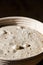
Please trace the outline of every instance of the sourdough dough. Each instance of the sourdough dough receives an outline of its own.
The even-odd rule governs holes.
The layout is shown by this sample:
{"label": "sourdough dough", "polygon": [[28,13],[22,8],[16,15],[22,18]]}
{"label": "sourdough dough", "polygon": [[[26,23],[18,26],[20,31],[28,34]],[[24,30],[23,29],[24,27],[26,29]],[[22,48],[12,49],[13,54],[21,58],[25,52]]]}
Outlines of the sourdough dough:
{"label": "sourdough dough", "polygon": [[11,26],[7,26],[0,28],[0,59],[4,59],[11,60],[21,59],[34,56],[40,53],[41,51],[41,47],[42,47],[41,43],[43,43],[43,37],[39,32],[34,30],[30,28],[24,27],[20,26],[22,27],[13,25]]}

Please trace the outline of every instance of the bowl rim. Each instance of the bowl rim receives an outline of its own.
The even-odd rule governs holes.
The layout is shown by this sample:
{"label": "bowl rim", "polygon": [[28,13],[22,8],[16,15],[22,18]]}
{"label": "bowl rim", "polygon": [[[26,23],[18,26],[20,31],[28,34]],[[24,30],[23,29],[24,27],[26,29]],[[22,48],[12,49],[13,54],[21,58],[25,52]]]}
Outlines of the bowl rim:
{"label": "bowl rim", "polygon": [[0,20],[11,19],[19,18],[31,20],[38,22],[42,24],[43,24],[42,22],[36,19],[28,17],[20,16],[7,16],[9,17],[4,17],[0,18]]}

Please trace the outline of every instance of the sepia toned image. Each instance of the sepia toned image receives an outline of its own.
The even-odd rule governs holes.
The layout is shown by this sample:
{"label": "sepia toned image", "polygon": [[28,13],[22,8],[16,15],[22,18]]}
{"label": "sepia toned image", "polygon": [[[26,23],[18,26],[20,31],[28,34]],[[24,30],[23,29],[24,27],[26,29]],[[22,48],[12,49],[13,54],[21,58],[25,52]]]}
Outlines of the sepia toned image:
{"label": "sepia toned image", "polygon": [[0,0],[0,65],[43,65],[43,1],[39,0],[40,1],[32,0]]}

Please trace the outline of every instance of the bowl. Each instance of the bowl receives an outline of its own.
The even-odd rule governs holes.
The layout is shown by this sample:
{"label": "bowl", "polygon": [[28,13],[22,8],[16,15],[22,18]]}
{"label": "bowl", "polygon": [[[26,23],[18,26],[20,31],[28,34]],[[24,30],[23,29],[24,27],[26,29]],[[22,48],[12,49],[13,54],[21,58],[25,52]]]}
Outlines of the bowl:
{"label": "bowl", "polygon": [[[8,17],[0,18],[0,27],[11,25],[14,25],[25,26],[29,27],[39,32],[43,35],[43,23],[42,23],[39,21],[35,20],[31,18],[23,17],[19,17],[15,16],[17,17]],[[34,56],[22,59],[14,60],[9,60],[5,59],[7,60],[3,59],[0,59],[0,64],[3,65],[35,65],[43,59],[43,44],[42,47],[42,51],[38,54],[37,54]]]}

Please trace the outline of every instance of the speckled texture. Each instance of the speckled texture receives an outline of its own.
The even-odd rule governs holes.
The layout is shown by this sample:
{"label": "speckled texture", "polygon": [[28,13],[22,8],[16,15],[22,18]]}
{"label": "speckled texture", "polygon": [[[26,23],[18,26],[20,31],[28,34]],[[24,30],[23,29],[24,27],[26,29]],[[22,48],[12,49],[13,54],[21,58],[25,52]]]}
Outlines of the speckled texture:
{"label": "speckled texture", "polygon": [[42,49],[41,50],[42,44],[40,43],[43,43],[42,40],[43,42],[43,37],[40,33],[36,31],[26,27],[14,26],[8,26],[0,28],[0,56],[1,60],[2,58],[10,60],[21,59],[34,56],[40,53]]}

